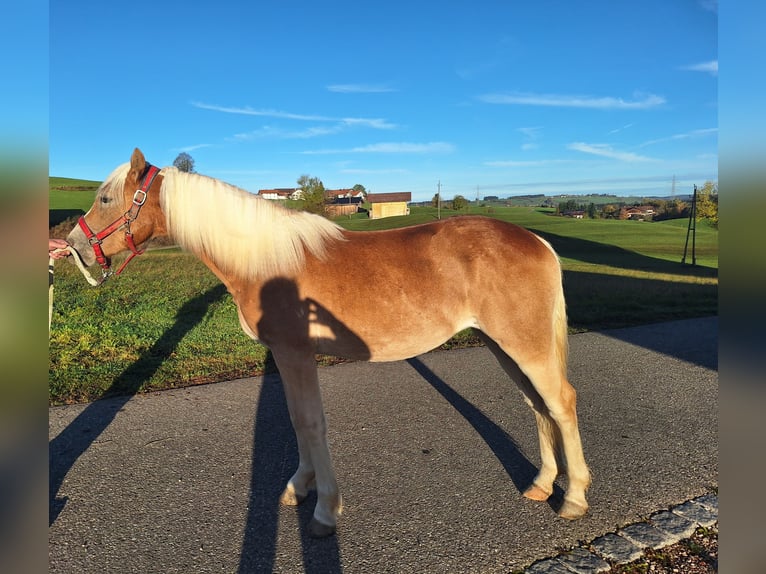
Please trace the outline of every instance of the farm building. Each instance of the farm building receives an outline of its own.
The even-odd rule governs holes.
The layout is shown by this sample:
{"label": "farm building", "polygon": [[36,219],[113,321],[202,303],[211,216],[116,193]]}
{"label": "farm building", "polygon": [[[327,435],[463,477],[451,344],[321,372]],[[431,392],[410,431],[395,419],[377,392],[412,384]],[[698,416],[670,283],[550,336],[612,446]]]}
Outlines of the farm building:
{"label": "farm building", "polygon": [[335,217],[343,215],[350,215],[356,213],[363,202],[364,196],[361,190],[357,191],[350,189],[340,189],[336,190],[325,190],[325,194],[326,210],[331,217]]}
{"label": "farm building", "polygon": [[638,220],[650,220],[655,214],[653,207],[648,205],[643,205],[645,206],[640,206],[629,208],[624,211],[625,219]]}
{"label": "farm building", "polygon": [[265,199],[274,200],[301,199],[303,195],[303,191],[301,189],[293,188],[278,188],[276,189],[262,189],[258,191],[258,195]]}
{"label": "farm building", "polygon": [[395,216],[409,215],[410,211],[408,205],[411,200],[411,192],[398,192],[396,193],[368,193],[367,199],[371,206],[369,213],[371,219],[376,219]]}
{"label": "farm building", "polygon": [[363,201],[364,195],[361,190],[347,189],[338,189],[336,190],[325,190],[325,197],[328,202],[341,202],[338,200],[350,200],[353,202],[360,203]]}

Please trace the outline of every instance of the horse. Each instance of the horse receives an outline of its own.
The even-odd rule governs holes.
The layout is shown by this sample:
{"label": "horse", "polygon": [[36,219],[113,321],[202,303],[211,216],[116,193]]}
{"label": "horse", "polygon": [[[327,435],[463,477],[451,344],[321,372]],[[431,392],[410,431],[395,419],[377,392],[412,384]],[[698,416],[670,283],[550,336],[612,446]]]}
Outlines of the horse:
{"label": "horse", "polygon": [[568,485],[557,514],[566,519],[578,519],[587,513],[586,492],[592,479],[584,457],[576,414],[576,392],[567,379],[567,318],[559,258],[547,241],[514,224],[482,216],[455,217],[393,230],[359,232],[347,231],[324,217],[287,208],[219,180],[173,167],[157,168],[136,147],[129,162],[117,167],[99,187],[94,203],[66,239],[88,266],[100,263],[105,278],[111,274],[111,257],[130,249],[128,262],[150,238],[167,235],[206,264],[233,296],[243,332],[268,347],[278,367],[298,447],[299,461],[279,500],[285,505],[299,505],[315,487],[318,496],[309,530],[314,537],[334,535],[343,505],[327,442],[327,431],[315,358],[317,353],[368,361],[394,361],[410,358],[435,348],[463,329],[474,328],[516,385],[535,414],[542,466],[523,496],[541,502],[551,497],[558,474],[567,473]]}

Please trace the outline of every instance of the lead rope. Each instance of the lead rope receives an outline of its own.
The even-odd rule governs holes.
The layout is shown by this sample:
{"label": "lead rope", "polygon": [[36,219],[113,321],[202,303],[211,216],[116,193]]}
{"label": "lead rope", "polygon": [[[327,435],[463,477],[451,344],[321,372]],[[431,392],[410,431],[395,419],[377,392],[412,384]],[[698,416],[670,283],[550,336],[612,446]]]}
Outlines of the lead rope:
{"label": "lead rope", "polygon": [[[99,285],[98,280],[94,279],[83,263],[78,252],[72,246],[68,246],[65,248],[58,248],[54,250],[54,253],[68,252],[73,258],[78,268],[91,286],[95,286]],[[49,265],[48,269],[49,273],[49,336],[52,318],[53,300],[54,258],[49,256]]]}

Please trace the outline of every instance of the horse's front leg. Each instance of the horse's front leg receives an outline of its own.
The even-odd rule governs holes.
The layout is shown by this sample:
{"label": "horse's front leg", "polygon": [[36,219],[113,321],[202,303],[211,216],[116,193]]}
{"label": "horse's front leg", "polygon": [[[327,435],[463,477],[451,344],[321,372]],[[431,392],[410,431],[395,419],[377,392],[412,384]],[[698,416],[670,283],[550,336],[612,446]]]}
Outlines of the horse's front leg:
{"label": "horse's front leg", "polygon": [[318,537],[331,535],[335,532],[337,518],[341,512],[341,498],[333,468],[326,435],[326,423],[319,386],[316,363],[312,352],[297,352],[292,350],[271,349],[280,372],[291,419],[297,440],[299,453],[299,465],[297,471],[289,481],[281,498],[281,502],[288,505],[298,504],[304,500],[309,490],[315,483],[317,491],[317,503],[311,525],[311,534]]}

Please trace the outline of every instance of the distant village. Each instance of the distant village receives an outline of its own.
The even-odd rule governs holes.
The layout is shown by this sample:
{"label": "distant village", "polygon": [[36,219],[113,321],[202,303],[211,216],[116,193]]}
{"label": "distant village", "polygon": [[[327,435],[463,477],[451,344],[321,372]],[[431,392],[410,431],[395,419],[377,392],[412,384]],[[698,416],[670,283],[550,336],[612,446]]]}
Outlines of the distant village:
{"label": "distant village", "polygon": [[[354,214],[362,210],[362,204],[369,204],[368,214],[371,219],[377,219],[394,216],[409,215],[409,205],[412,201],[411,192],[379,193],[368,193],[361,185],[354,188],[346,189],[324,190],[326,214],[332,217]],[[260,189],[257,194],[266,200],[304,200],[304,191],[299,188],[277,188],[275,189]]]}
{"label": "distant village", "polygon": [[[451,199],[442,198],[440,208],[459,211],[471,205],[489,208],[498,207],[541,207],[553,209],[556,215],[578,219],[612,219],[645,221],[684,218],[689,216],[693,198],[691,194],[666,197],[623,197],[612,194],[568,195],[546,196],[542,194],[512,196],[504,199],[491,194],[471,202],[463,196],[457,195]],[[358,185],[353,188],[324,190],[326,214],[332,218],[366,211],[371,219],[406,215],[410,214],[410,206],[436,206],[440,200],[437,193],[430,201],[412,202],[411,192],[383,193],[368,193],[363,186]],[[703,217],[717,220],[717,185],[707,181],[696,200],[695,209]],[[304,191],[299,188],[260,189],[257,194],[266,200],[290,200],[299,201],[304,199]]]}

